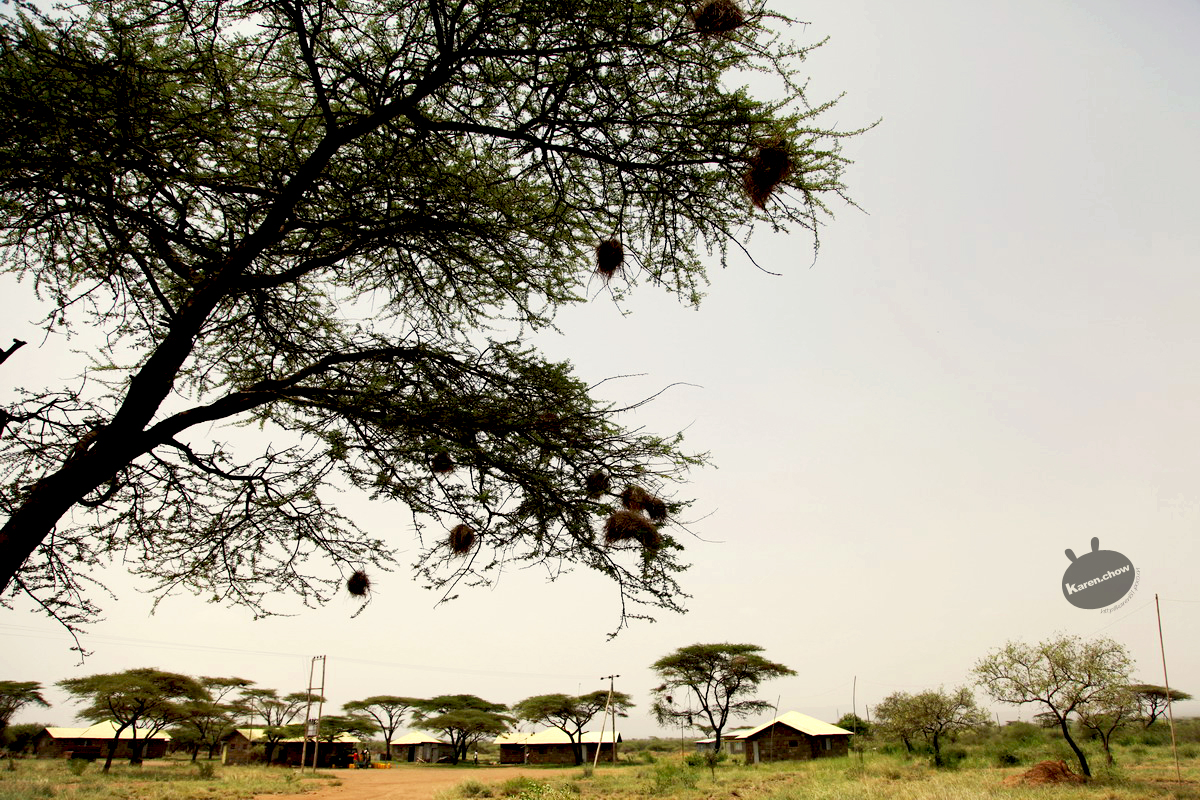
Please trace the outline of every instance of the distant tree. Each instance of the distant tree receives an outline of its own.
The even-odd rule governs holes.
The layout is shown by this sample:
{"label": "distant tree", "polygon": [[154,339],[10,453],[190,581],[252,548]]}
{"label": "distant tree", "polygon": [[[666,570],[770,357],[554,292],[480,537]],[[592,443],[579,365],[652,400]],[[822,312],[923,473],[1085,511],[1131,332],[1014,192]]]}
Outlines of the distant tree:
{"label": "distant tree", "polygon": [[[683,1],[530,3],[309,0],[80,0],[43,13],[34,2],[0,18],[0,251],[2,267],[51,304],[46,334],[87,330],[91,370],[60,384],[33,387],[7,409],[0,466],[0,594],[26,596],[70,626],[101,613],[86,570],[117,553],[161,595],[189,590],[265,613],[281,594],[319,603],[344,584],[345,572],[388,565],[402,547],[360,530],[331,504],[329,486],[341,481],[406,509],[424,535],[416,566],[421,578],[442,589],[487,582],[510,560],[587,567],[615,581],[622,627],[640,606],[681,610],[679,542],[666,525],[689,501],[670,500],[662,524],[606,544],[594,535],[627,484],[655,491],[700,462],[675,435],[655,436],[631,426],[564,362],[551,362],[532,348],[529,332],[553,326],[557,311],[603,289],[619,298],[641,282],[697,304],[705,284],[706,253],[740,249],[751,227],[817,229],[843,192],[842,131],[823,124],[834,102],[811,102],[798,67],[810,50],[780,35],[786,20],[754,0],[724,34]],[[224,423],[260,425],[269,445],[213,440]],[[751,72],[770,73],[782,91],[757,99],[742,78]]]}
{"label": "distant tree", "polygon": [[893,692],[875,706],[875,716],[877,729],[885,735],[900,740],[904,745],[907,752],[913,752],[913,741],[920,733],[920,724],[914,712],[913,695],[906,692]]}
{"label": "distant tree", "polygon": [[30,750],[35,740],[46,728],[45,724],[35,723],[16,723],[8,726],[4,731],[3,736],[0,740],[0,748],[6,748],[10,753],[23,754]]}
{"label": "distant tree", "polygon": [[1095,695],[1077,709],[1079,724],[1084,728],[1092,731],[1101,741],[1108,765],[1112,766],[1114,762],[1111,746],[1111,738],[1115,732],[1138,721],[1141,710],[1137,694],[1128,686],[1114,686],[1111,690]]}
{"label": "distant tree", "polygon": [[1064,738],[1077,757],[1082,774],[1089,778],[1091,774],[1085,754],[1073,738],[1069,720],[1091,702],[1098,701],[1118,687],[1128,685],[1133,663],[1124,646],[1108,638],[1086,641],[1076,636],[1063,635],[1032,645],[1010,641],[977,663],[973,670],[978,682],[994,700],[1015,705],[1034,704],[1053,715]]}
{"label": "distant tree", "polygon": [[238,709],[252,718],[257,717],[261,718],[263,723],[262,728],[265,751],[263,760],[269,764],[279,741],[289,737],[290,732],[287,728],[303,708],[321,698],[304,692],[294,692],[280,698],[276,689],[262,688],[250,688],[242,690]]}
{"label": "distant tree", "polygon": [[[752,697],[763,681],[797,674],[794,670],[761,657],[762,648],[757,645],[721,643],[717,644],[697,644],[680,648],[650,665],[663,683],[652,692],[654,699],[652,710],[660,725],[674,725],[685,719],[715,739],[715,750],[719,752],[722,732],[731,719],[748,717],[772,709],[772,703]],[[698,711],[685,710],[674,702],[676,693],[681,691],[698,704]]]}
{"label": "distant tree", "polygon": [[353,701],[343,704],[343,710],[352,714],[368,714],[375,722],[385,739],[385,760],[391,760],[391,742],[396,731],[402,723],[406,713],[418,702],[417,698],[397,696],[373,696],[362,700]]}
{"label": "distant tree", "polygon": [[924,691],[912,696],[909,700],[911,707],[910,715],[914,724],[933,751],[935,767],[942,767],[943,763],[940,747],[943,740],[963,731],[984,727],[989,723],[989,715],[977,705],[974,695],[968,688],[962,687],[949,693],[943,689]]}
{"label": "distant tree", "polygon": [[1059,723],[1057,716],[1050,712],[1038,712],[1033,715],[1032,719],[1034,724],[1044,729],[1058,729]]}
{"label": "distant tree", "polygon": [[[57,685],[86,705],[78,712],[78,716],[96,722],[113,721],[115,725],[114,736],[110,742],[103,770],[109,771],[122,732],[128,728],[133,730],[130,765],[141,764],[141,755],[145,740],[158,731],[182,719],[187,702],[204,699],[204,691],[200,684],[190,676],[149,668],[138,668],[116,673],[101,674],[59,681]],[[137,739],[139,731],[143,734],[141,739]]]}
{"label": "distant tree", "polygon": [[[578,697],[562,694],[539,695],[524,699],[513,706],[513,712],[516,717],[535,724],[550,725],[563,731],[570,740],[576,765],[583,764],[584,752],[581,739],[584,729],[596,715],[604,710],[608,699],[608,690],[598,690]],[[613,691],[611,705],[617,716],[627,716],[627,710],[635,705],[627,693]]]}
{"label": "distant tree", "polygon": [[[1144,727],[1148,728],[1161,716],[1167,712],[1168,689],[1164,686],[1148,684],[1132,684],[1129,688],[1134,694],[1140,706]],[[1194,699],[1189,693],[1176,689],[1169,689],[1170,702],[1174,703]]]}
{"label": "distant tree", "polygon": [[[379,730],[377,724],[367,717],[351,715],[326,715],[321,718],[318,728],[318,739],[326,743],[333,743],[344,734],[348,734],[362,741],[367,739]],[[304,725],[288,726],[291,737],[298,737],[304,735]]]}
{"label": "distant tree", "polygon": [[847,712],[834,724],[839,727],[852,732],[858,737],[867,738],[871,736],[873,727],[871,723],[851,712]]}
{"label": "distant tree", "polygon": [[26,682],[16,681],[0,681],[0,741],[2,741],[5,730],[16,713],[26,706],[33,705],[49,708],[49,704],[42,695],[42,687],[39,682],[31,681]]}
{"label": "distant tree", "polygon": [[422,700],[413,708],[414,722],[416,727],[441,733],[452,745],[452,760],[454,764],[466,758],[469,747],[486,737],[504,733],[515,721],[513,717],[500,713],[507,710],[507,706],[488,702],[474,695],[445,695],[426,700]]}
{"label": "distant tree", "polygon": [[202,677],[198,680],[205,693],[202,699],[186,703],[183,708],[184,717],[173,731],[173,740],[177,746],[186,741],[193,760],[197,758],[200,748],[207,748],[209,761],[213,759],[223,740],[236,726],[236,715],[243,710],[240,704],[225,701],[233,691],[246,688],[252,685],[253,681],[236,677]]}

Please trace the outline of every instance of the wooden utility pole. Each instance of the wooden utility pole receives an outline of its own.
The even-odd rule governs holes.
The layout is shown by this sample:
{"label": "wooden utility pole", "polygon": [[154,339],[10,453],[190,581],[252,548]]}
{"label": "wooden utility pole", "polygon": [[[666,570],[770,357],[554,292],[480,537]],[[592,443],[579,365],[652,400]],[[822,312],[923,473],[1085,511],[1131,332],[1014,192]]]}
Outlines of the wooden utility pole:
{"label": "wooden utility pole", "polygon": [[[599,757],[602,746],[605,729],[607,722],[613,694],[614,690],[614,681],[616,677],[620,677],[620,675],[615,674],[608,676],[602,676],[601,680],[606,679],[610,681],[610,686],[602,719],[602,726],[593,763],[593,770],[598,764]],[[616,748],[616,735],[615,710],[613,716],[613,761],[615,765],[617,759]]]}
{"label": "wooden utility pole", "polygon": [[[310,673],[306,695],[304,734],[300,766],[301,772],[304,772],[308,741],[311,736],[313,743],[312,770],[316,772],[319,745],[320,723],[322,717],[325,692],[326,656],[322,655],[313,657],[310,664]],[[318,699],[318,712],[315,721],[311,716],[311,709],[313,702],[314,690]],[[316,685],[315,668],[318,660],[321,664],[320,683]]]}
{"label": "wooden utility pole", "polygon": [[1172,748],[1177,774],[1177,781],[1182,782],[1177,748],[1170,689],[1169,684],[1163,639],[1161,616],[1158,594],[1155,594],[1156,614],[1157,618],[1164,677],[1164,687],[1166,691],[1166,700],[1171,736]]}

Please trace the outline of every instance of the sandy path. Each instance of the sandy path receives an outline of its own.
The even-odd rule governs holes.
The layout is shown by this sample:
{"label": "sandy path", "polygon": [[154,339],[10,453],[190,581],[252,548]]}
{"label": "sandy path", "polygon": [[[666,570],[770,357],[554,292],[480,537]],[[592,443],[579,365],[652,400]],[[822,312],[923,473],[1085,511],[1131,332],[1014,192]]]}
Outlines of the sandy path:
{"label": "sandy path", "polygon": [[335,774],[341,782],[340,787],[324,786],[314,791],[298,794],[269,794],[256,796],[256,800],[288,800],[292,798],[308,800],[432,800],[436,793],[470,780],[486,783],[500,783],[514,777],[525,775],[538,780],[561,780],[579,773],[579,768],[567,768],[559,769],[511,767],[468,769],[414,768],[355,770],[328,770],[324,772]]}

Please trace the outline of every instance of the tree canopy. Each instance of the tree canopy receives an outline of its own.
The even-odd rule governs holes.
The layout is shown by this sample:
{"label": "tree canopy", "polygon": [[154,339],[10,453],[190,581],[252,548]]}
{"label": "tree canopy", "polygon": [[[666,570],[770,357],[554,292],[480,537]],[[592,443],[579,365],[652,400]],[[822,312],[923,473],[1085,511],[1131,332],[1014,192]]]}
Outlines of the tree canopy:
{"label": "tree canopy", "polygon": [[[659,724],[677,724],[686,720],[689,727],[697,727],[715,739],[714,750],[719,750],[722,731],[730,719],[742,718],[770,710],[772,703],[752,697],[762,681],[796,674],[794,670],[760,656],[763,648],[755,645],[722,643],[718,644],[697,644],[680,648],[655,662],[652,667],[663,683],[654,690],[653,711]],[[681,691],[687,698],[677,698],[675,694]]]}
{"label": "tree canopy", "polygon": [[984,726],[990,721],[987,713],[978,706],[972,692],[965,686],[949,692],[942,688],[935,690],[927,690],[905,698],[901,703],[907,707],[902,710],[903,723],[923,736],[933,751],[935,767],[943,766],[941,745],[945,738],[951,737],[960,732]]}
{"label": "tree canopy", "polygon": [[1061,635],[1032,645],[1011,641],[979,661],[973,669],[977,681],[994,700],[1017,705],[1034,704],[1053,716],[1066,741],[1076,756],[1084,777],[1092,775],[1086,757],[1072,736],[1069,721],[1087,707],[1111,695],[1114,689],[1128,685],[1134,662],[1122,644],[1107,638],[1085,640],[1077,636]]}
{"label": "tree canopy", "polygon": [[29,705],[37,705],[45,708],[50,706],[41,693],[42,689],[41,683],[34,681],[0,681],[0,741],[2,741],[4,732],[13,716],[20,710]]}
{"label": "tree canopy", "polygon": [[502,712],[508,711],[507,706],[486,701],[474,695],[444,695],[419,702],[414,710],[413,718],[416,727],[441,733],[451,743],[453,764],[466,758],[469,747],[484,738],[504,733],[515,720]]}
{"label": "tree canopy", "polygon": [[[184,589],[268,614],[282,592],[320,603],[347,580],[354,594],[368,596],[370,570],[387,568],[400,544],[390,531],[362,531],[330,501],[329,485],[348,486],[409,511],[421,543],[414,570],[446,598],[461,586],[485,583],[510,560],[597,570],[615,581],[621,621],[682,605],[679,517],[689,503],[672,487],[704,458],[684,450],[678,434],[655,435],[619,422],[620,409],[563,364],[547,360],[527,343],[528,332],[551,327],[560,308],[603,292],[618,299],[649,285],[696,304],[704,291],[706,261],[723,264],[756,225],[817,231],[832,201],[846,201],[840,140],[854,133],[823,124],[833,103],[808,100],[799,66],[812,49],[785,38],[786,20],[752,0],[726,25],[680,1],[401,0],[85,0],[48,15],[30,7],[0,20],[0,267],[50,304],[45,333],[84,336],[93,364],[65,384],[27,387],[0,417],[0,598],[24,596],[71,626],[100,613],[88,570],[117,556],[159,597]],[[781,98],[756,97],[740,83],[755,70],[776,77]],[[262,427],[266,436],[231,435],[223,423]],[[4,363],[5,375],[18,370],[23,350]]]}
{"label": "tree canopy", "polygon": [[149,668],[137,668],[115,673],[99,674],[59,681],[57,685],[84,704],[76,715],[94,722],[114,721],[114,737],[110,742],[103,771],[109,772],[121,732],[132,727],[134,738],[131,747],[130,764],[141,763],[141,751],[137,732],[142,731],[141,743],[155,732],[185,718],[187,703],[205,699],[204,688],[194,679],[185,675]]}
{"label": "tree canopy", "polygon": [[611,712],[618,716],[627,716],[627,710],[635,705],[627,693],[613,691],[610,697],[608,690],[598,690],[581,696],[572,696],[564,694],[553,694],[533,696],[520,701],[513,706],[512,711],[517,718],[533,723],[554,726],[566,733],[571,742],[576,765],[582,764],[585,755],[582,746],[582,733],[591,720],[608,706]]}
{"label": "tree canopy", "polygon": [[1128,687],[1133,693],[1138,702],[1144,726],[1148,728],[1161,716],[1167,712],[1168,700],[1173,703],[1192,699],[1192,695],[1184,691],[1159,685],[1149,684],[1133,684]]}
{"label": "tree canopy", "polygon": [[373,719],[384,737],[386,759],[391,760],[391,742],[406,713],[418,703],[419,699],[408,697],[379,695],[343,704],[343,710],[352,715],[367,714]]}

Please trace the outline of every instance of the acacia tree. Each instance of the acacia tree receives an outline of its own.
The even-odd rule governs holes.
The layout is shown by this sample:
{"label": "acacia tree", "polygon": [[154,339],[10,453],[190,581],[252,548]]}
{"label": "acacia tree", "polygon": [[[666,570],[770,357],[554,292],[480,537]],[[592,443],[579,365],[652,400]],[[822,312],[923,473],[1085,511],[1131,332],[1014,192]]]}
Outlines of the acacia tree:
{"label": "acacia tree", "polygon": [[576,765],[583,764],[582,732],[594,717],[608,706],[617,716],[627,716],[627,710],[635,705],[630,696],[622,692],[612,692],[610,702],[608,690],[598,690],[578,697],[561,694],[552,694],[529,697],[513,705],[513,712],[516,717],[536,724],[550,725],[564,731],[571,743]]}
{"label": "acacia tree", "polygon": [[[110,741],[103,771],[109,772],[122,731],[132,729],[130,765],[141,764],[141,750],[146,740],[159,730],[183,718],[185,703],[203,699],[204,693],[199,683],[189,676],[150,668],[136,668],[117,673],[99,674],[59,681],[57,685],[85,704],[77,715],[94,722],[113,721],[115,734]],[[138,739],[139,729],[143,735]]]}
{"label": "acacia tree", "polygon": [[270,765],[274,750],[278,742],[290,735],[289,726],[303,707],[322,698],[302,691],[288,694],[281,698],[276,689],[262,688],[249,688],[242,690],[238,705],[239,711],[253,718],[260,717],[263,722],[262,730],[265,750],[264,761]]}
{"label": "acacia tree", "polygon": [[[328,715],[322,717],[319,723],[317,739],[331,745],[343,734],[348,734],[361,741],[365,740],[379,730],[377,724],[372,720],[362,716],[352,715]],[[287,730],[290,737],[299,738],[305,734],[305,725],[287,725]]]}
{"label": "acacia tree", "polygon": [[[697,727],[715,739],[714,751],[719,753],[722,731],[730,719],[746,717],[772,709],[772,703],[751,697],[763,681],[796,674],[794,670],[759,656],[763,649],[756,645],[723,643],[719,644],[697,644],[680,648],[655,662],[652,667],[663,683],[653,691],[653,712],[660,725],[675,725],[686,719],[690,727]],[[698,704],[698,710],[693,711],[689,702],[687,710],[675,703],[675,694],[681,690]]]}
{"label": "acacia tree", "polygon": [[1063,635],[1032,645],[1010,641],[977,663],[973,670],[978,682],[994,700],[1015,705],[1034,704],[1041,706],[1056,720],[1064,738],[1077,757],[1082,774],[1089,778],[1091,774],[1086,757],[1072,736],[1069,723],[1073,714],[1106,697],[1115,689],[1128,684],[1133,663],[1124,646],[1108,638],[1086,641],[1076,636]]}
{"label": "acacia tree", "polygon": [[1094,697],[1078,709],[1078,719],[1081,726],[1092,731],[1101,741],[1106,757],[1106,762],[1110,767],[1115,763],[1111,749],[1111,737],[1116,731],[1133,723],[1138,719],[1141,709],[1137,694],[1128,686],[1115,686],[1110,690]]}
{"label": "acacia tree", "polygon": [[[486,581],[510,559],[600,571],[619,586],[621,625],[656,608],[680,610],[678,517],[688,501],[671,497],[637,535],[599,543],[594,531],[629,484],[653,496],[703,460],[684,452],[679,435],[655,436],[618,423],[620,409],[525,343],[527,332],[552,326],[557,310],[603,288],[619,299],[638,285],[654,285],[696,304],[705,282],[702,255],[740,249],[753,224],[816,230],[831,199],[844,198],[842,132],[821,124],[833,103],[809,102],[797,67],[810,50],[779,35],[785,20],[754,0],[731,16],[698,12],[691,2],[435,0],[85,0],[48,16],[31,7],[0,21],[0,248],[4,268],[51,304],[46,333],[96,332],[86,343],[95,365],[69,385],[34,388],[5,410],[0,495],[0,594],[26,596],[71,626],[98,613],[86,570],[118,553],[159,597],[182,588],[269,613],[268,600],[286,590],[319,603],[350,573],[386,566],[397,544],[357,528],[330,503],[325,488],[335,479],[410,510],[422,542],[414,569],[440,591]],[[737,83],[751,69],[782,80],[783,100],[759,100]],[[225,422],[260,424],[270,444],[225,439]]]}
{"label": "acacia tree", "polygon": [[173,734],[181,732],[190,743],[193,761],[197,758],[201,747],[207,747],[209,761],[214,758],[223,738],[235,727],[237,714],[244,710],[240,703],[228,702],[229,695],[236,690],[245,689],[255,682],[237,677],[206,677],[198,679],[204,694],[202,698],[185,704],[183,708],[184,715]]}
{"label": "acacia tree", "polygon": [[1134,694],[1140,706],[1144,726],[1148,728],[1161,716],[1167,711],[1168,700],[1173,703],[1192,699],[1192,695],[1184,691],[1151,684],[1133,684],[1128,687]]}
{"label": "acacia tree", "polygon": [[962,731],[978,728],[988,724],[989,716],[977,704],[973,693],[965,686],[951,692],[940,689],[921,692],[907,699],[911,710],[907,715],[917,731],[923,735],[933,751],[935,767],[944,766],[939,746],[945,737],[951,737]]}
{"label": "acacia tree", "polygon": [[890,694],[875,706],[875,719],[880,730],[886,735],[899,739],[909,753],[913,752],[913,739],[920,733],[920,727],[914,713],[913,695],[903,691]]}
{"label": "acacia tree", "polygon": [[3,742],[5,732],[13,716],[20,710],[29,705],[34,705],[45,707],[50,705],[41,694],[42,688],[41,683],[34,681],[0,681],[0,742]]}
{"label": "acacia tree", "polygon": [[360,714],[365,713],[371,716],[384,736],[385,746],[384,760],[391,760],[391,743],[395,733],[404,719],[405,713],[419,702],[416,698],[396,696],[373,696],[362,700],[348,702],[343,705],[343,710],[351,714]]}
{"label": "acacia tree", "polygon": [[427,730],[438,732],[451,744],[453,764],[466,759],[469,747],[485,737],[504,733],[515,721],[512,717],[502,713],[507,710],[507,706],[488,702],[474,695],[443,695],[431,699],[418,701],[413,713],[414,726]]}

